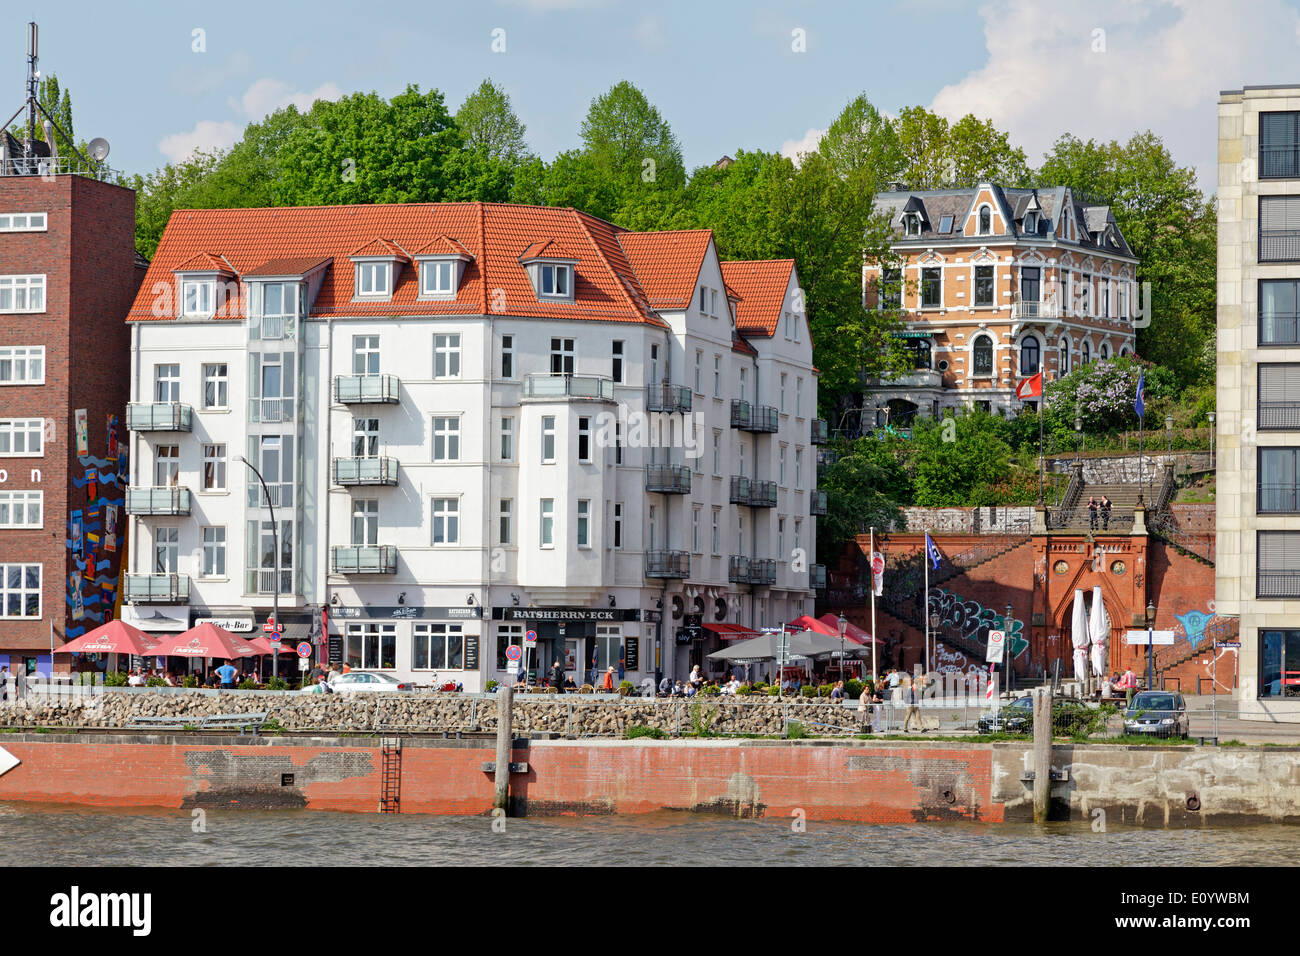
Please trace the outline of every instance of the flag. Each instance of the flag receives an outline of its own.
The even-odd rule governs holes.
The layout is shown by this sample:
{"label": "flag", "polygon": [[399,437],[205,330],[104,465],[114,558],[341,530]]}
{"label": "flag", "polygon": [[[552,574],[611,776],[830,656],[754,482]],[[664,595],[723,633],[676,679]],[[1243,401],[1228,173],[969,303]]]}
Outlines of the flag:
{"label": "flag", "polygon": [[932,564],[932,569],[939,570],[942,560],[942,556],[937,546],[932,540],[927,531],[925,538],[926,553],[928,558]]}
{"label": "flag", "polygon": [[1042,395],[1042,371],[1038,373],[1022,380],[1017,384],[1016,391],[1016,397],[1020,400],[1024,400]]}
{"label": "flag", "polygon": [[1140,375],[1134,407],[1139,420],[1143,418],[1145,406],[1144,401],[1144,377],[1145,373],[1143,369]]}

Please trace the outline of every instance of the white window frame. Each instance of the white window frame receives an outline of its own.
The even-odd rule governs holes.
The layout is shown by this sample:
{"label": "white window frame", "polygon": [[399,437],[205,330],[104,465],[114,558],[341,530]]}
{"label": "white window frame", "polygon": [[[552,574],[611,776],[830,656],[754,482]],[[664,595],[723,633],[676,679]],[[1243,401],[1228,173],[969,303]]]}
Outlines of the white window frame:
{"label": "white window frame", "polygon": [[720,555],[720,519],[721,509],[717,507],[712,508],[711,531],[711,553],[715,556]]}
{"label": "white window frame", "polygon": [[576,338],[552,337],[550,353],[550,375],[570,375],[576,373]]}
{"label": "white window frame", "polygon": [[779,376],[779,411],[783,414],[787,413],[786,398],[787,373],[782,372]]}
{"label": "white window frame", "polygon": [[612,528],[611,542],[613,550],[622,550],[624,546],[623,529],[624,506],[623,502],[615,502],[613,505]]}
{"label": "white window frame", "polygon": [[[202,526],[201,533],[202,557],[199,572],[200,578],[223,580],[227,578],[226,568],[227,554],[227,538],[225,526]],[[216,569],[219,561],[220,569]]]}
{"label": "white window frame", "polygon": [[[460,545],[459,532],[461,511],[459,507],[461,496],[442,496],[431,498],[431,546],[436,547],[455,547]],[[440,525],[443,540],[438,540]]]}
{"label": "white window frame", "polygon": [[509,381],[516,379],[514,364],[514,334],[503,334],[501,347],[502,367],[501,378]]}
{"label": "white window frame", "polygon": [[714,358],[714,373],[713,396],[716,400],[721,398],[721,355],[715,353]]}
{"label": "white window frame", "polygon": [[802,405],[802,387],[803,381],[802,377],[796,377],[795,414],[796,418],[803,418]]}
{"label": "white window frame", "polygon": [[513,498],[501,498],[498,503],[498,543],[503,546],[510,546],[514,544]]}
{"label": "white window frame", "polygon": [[[43,457],[44,419],[15,418],[13,419],[0,419],[0,457]],[[19,436],[23,439],[24,451],[15,450]]]}
{"label": "white window frame", "polygon": [[624,380],[626,349],[624,340],[613,340],[611,347],[611,376],[614,384],[622,384]]}
{"label": "white window frame", "polygon": [[699,544],[700,522],[702,511],[702,505],[695,504],[692,510],[692,553],[697,554],[702,554]]}
{"label": "white window frame", "polygon": [[[0,386],[9,385],[41,385],[45,383],[45,371],[46,367],[45,346],[9,346],[0,348]],[[7,365],[8,373],[4,371]]]}
{"label": "white window frame", "polygon": [[[229,410],[229,363],[203,363],[202,368],[202,401],[204,410]],[[215,399],[212,404],[208,404],[208,387],[210,383],[214,386],[215,394]]]}
{"label": "white window frame", "polygon": [[591,503],[590,499],[577,499],[575,539],[578,549],[591,549]]}
{"label": "white window frame", "polygon": [[539,549],[554,549],[554,523],[555,517],[554,498],[542,498],[539,502]]}
{"label": "white window frame", "polygon": [[541,464],[556,464],[556,416],[541,416]]}
{"label": "white window frame", "polygon": [[355,297],[361,299],[390,298],[392,293],[393,262],[389,260],[381,261],[359,261],[355,263]]}
{"label": "white window frame", "polygon": [[[43,491],[35,490],[0,490],[0,529],[42,529],[44,512],[43,503]],[[33,521],[33,507],[35,512]]]}
{"label": "white window frame", "polygon": [[713,432],[713,443],[712,447],[713,453],[713,469],[712,473],[714,477],[721,477],[721,432],[716,430]]}
{"label": "white window frame", "polygon": [[181,382],[180,363],[161,363],[155,365],[154,386],[154,403],[165,404],[179,403]]}
{"label": "white window frame", "polygon": [[[573,279],[573,269],[571,265],[563,263],[539,263],[538,268],[538,283],[537,288],[539,297],[551,299],[572,299]],[[548,281],[551,291],[547,291]]]}
{"label": "white window frame", "polygon": [[[435,671],[465,671],[465,636],[462,624],[453,622],[428,622],[415,624],[412,631],[411,662],[411,670],[420,672]],[[460,644],[460,666],[454,666],[449,662],[452,658],[449,645],[453,640]],[[421,641],[425,642],[425,666],[416,665],[416,644]],[[442,663],[436,663],[432,652],[435,645],[440,642],[442,646]]]}
{"label": "white window frame", "polygon": [[380,336],[376,334],[354,335],[352,339],[353,347],[353,357],[352,374],[360,376],[371,376],[380,374]]}
{"label": "white window frame", "polygon": [[181,317],[210,317],[215,314],[216,280],[211,278],[204,279],[181,279]]}
{"label": "white window frame", "polygon": [[591,426],[591,418],[587,416],[580,416],[577,421],[577,462],[582,463],[591,463],[593,459],[592,452],[593,444]]}
{"label": "white window frame", "polygon": [[[434,380],[451,379],[457,379],[461,377],[461,336],[459,332],[435,333],[433,338],[434,348],[433,375]],[[442,365],[441,371],[439,370],[440,360]]]}
{"label": "white window frame", "polygon": [[[456,415],[439,415],[432,417],[431,428],[431,448],[432,462],[460,462],[460,417]],[[443,444],[441,457],[438,452],[440,439]]]}
{"label": "white window frame", "polygon": [[457,293],[458,260],[454,259],[434,259],[420,262],[420,296],[424,298],[453,298]]}
{"label": "white window frame", "polygon": [[[201,490],[205,492],[212,493],[224,493],[228,491],[227,480],[227,445],[223,443],[203,443],[201,447],[202,457]],[[209,478],[210,466],[213,477],[218,480],[210,486],[208,482]]]}
{"label": "white window frame", "polygon": [[694,393],[702,395],[702,361],[703,351],[697,349],[695,353],[694,382]]}
{"label": "white window frame", "polygon": [[802,474],[803,452],[801,447],[795,447],[794,467],[795,491],[803,490]]}
{"label": "white window frame", "polygon": [[0,232],[42,232],[48,230],[48,214],[44,212],[31,212],[27,213],[8,213],[0,214]]}
{"label": "white window frame", "polygon": [[514,416],[503,416],[500,420],[500,443],[499,448],[501,460],[506,463],[515,461],[514,450],[515,446],[514,439]]}
{"label": "white window frame", "polygon": [[[40,619],[42,615],[43,591],[43,564],[35,562],[16,562],[7,564],[0,564],[0,619]],[[19,597],[19,613],[14,614],[8,613],[11,593]],[[28,606],[25,598],[34,594],[36,601],[35,613],[21,613]],[[18,582],[11,592],[10,578],[11,568],[18,568]],[[37,581],[34,587],[27,583],[28,574],[31,568],[36,568]]]}

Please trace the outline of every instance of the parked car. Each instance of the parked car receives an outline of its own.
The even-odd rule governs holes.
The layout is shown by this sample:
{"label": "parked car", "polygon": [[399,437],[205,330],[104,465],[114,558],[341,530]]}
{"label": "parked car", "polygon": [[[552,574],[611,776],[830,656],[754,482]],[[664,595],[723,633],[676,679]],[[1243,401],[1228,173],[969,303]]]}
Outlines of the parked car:
{"label": "parked car", "polygon": [[387,673],[359,671],[355,670],[342,674],[329,683],[335,693],[380,693],[409,692],[413,690],[413,684],[402,682]]}
{"label": "parked car", "polygon": [[1009,704],[1002,706],[997,712],[991,711],[981,715],[976,722],[979,734],[1007,733],[1028,733],[1032,731],[1033,713],[1033,696],[1022,696]]}
{"label": "parked car", "polygon": [[1142,691],[1135,696],[1123,716],[1125,734],[1147,734],[1162,737],[1178,736],[1185,739],[1189,736],[1190,723],[1183,696],[1180,692],[1160,691]]}

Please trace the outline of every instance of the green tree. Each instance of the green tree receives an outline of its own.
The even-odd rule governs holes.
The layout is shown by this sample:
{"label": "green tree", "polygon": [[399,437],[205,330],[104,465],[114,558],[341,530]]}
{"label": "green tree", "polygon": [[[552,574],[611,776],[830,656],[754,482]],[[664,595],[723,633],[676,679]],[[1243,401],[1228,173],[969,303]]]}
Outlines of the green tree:
{"label": "green tree", "polygon": [[518,165],[529,157],[525,135],[526,127],[513,110],[508,94],[486,78],[475,91],[468,95],[455,114],[455,120],[463,135],[466,147],[470,149],[483,148],[489,157],[510,166]]}
{"label": "green tree", "polygon": [[817,149],[837,175],[848,178],[855,177],[873,192],[883,189],[888,180],[902,167],[902,155],[897,131],[892,123],[862,94],[850,101],[823,135]]}
{"label": "green tree", "polygon": [[1008,134],[998,131],[989,120],[980,120],[970,113],[951,126],[944,118],[923,107],[914,106],[901,109],[895,127],[903,162],[898,178],[911,189],[927,189],[974,186],[981,182],[992,182],[1005,186],[1019,186],[1028,183],[1030,175],[1024,151],[1011,145]]}
{"label": "green tree", "polygon": [[818,488],[827,492],[827,514],[818,521],[818,560],[831,566],[836,563],[844,542],[868,527],[887,528],[892,520],[904,524],[897,504],[911,501],[911,488],[905,465],[908,442],[899,438],[879,439],[868,437],[837,446],[842,455],[818,477]]}
{"label": "green tree", "polygon": [[684,185],[685,173],[680,144],[667,122],[640,90],[627,81],[622,81],[593,100],[580,129],[584,151],[600,174],[609,177],[624,191],[644,186],[677,187]]}
{"label": "green tree", "polygon": [[1011,466],[1011,449],[1007,441],[1008,425],[1004,419],[980,411],[940,421],[918,420],[913,430],[914,454],[911,463],[916,505],[930,507],[977,506],[994,503],[978,499],[977,492],[981,486],[993,486],[1008,476]]}

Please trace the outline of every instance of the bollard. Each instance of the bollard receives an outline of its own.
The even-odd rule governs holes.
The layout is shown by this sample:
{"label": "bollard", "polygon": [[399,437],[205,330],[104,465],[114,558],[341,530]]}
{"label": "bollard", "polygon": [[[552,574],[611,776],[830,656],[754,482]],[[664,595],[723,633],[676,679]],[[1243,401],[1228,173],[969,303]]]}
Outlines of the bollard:
{"label": "bollard", "polygon": [[1034,777],[1033,784],[1033,817],[1035,823],[1047,823],[1050,802],[1052,737],[1052,696],[1049,688],[1037,688],[1034,693],[1033,728]]}
{"label": "bollard", "polygon": [[507,685],[498,688],[498,713],[496,747],[494,809],[501,809],[504,815],[509,815],[508,799],[513,736],[512,725],[513,703],[513,688]]}

